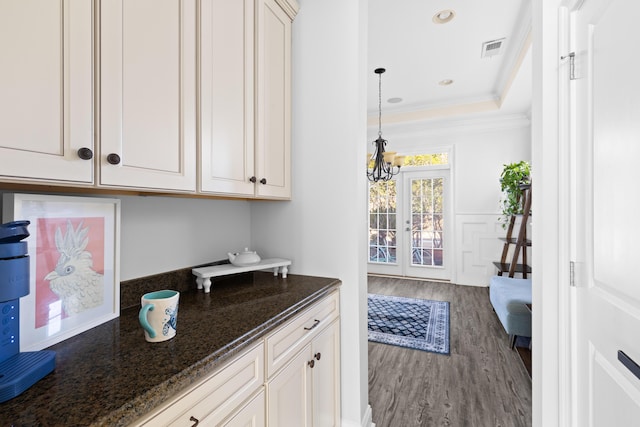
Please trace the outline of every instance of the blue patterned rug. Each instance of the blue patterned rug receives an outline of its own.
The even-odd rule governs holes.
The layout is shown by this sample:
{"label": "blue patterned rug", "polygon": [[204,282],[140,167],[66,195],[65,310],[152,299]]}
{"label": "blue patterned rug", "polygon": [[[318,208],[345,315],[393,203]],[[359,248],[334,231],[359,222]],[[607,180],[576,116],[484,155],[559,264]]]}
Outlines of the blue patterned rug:
{"label": "blue patterned rug", "polygon": [[449,354],[449,302],[426,300],[374,294],[368,294],[368,341],[394,345],[443,354]]}

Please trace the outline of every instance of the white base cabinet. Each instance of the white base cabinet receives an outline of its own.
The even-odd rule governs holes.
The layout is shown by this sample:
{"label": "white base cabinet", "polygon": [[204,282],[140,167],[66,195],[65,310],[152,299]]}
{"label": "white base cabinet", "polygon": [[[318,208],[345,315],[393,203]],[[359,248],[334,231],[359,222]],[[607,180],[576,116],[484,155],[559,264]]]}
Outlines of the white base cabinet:
{"label": "white base cabinet", "polygon": [[282,427],[327,427],[340,425],[340,384],[339,321],[335,320],[332,324],[323,330],[301,351],[271,380],[267,384],[267,399],[268,425]]}
{"label": "white base cabinet", "polygon": [[215,426],[244,427],[328,427],[340,425],[340,342],[339,291],[336,290],[287,322],[255,346],[241,354],[224,367],[137,422],[135,426],[177,426],[182,425]]}
{"label": "white base cabinet", "polygon": [[266,338],[267,416],[269,426],[312,427],[340,426],[340,350],[339,293],[336,291],[305,311]]}
{"label": "white base cabinet", "polygon": [[265,409],[264,411],[265,400],[264,391],[262,390],[259,394],[243,407],[239,409],[237,413],[233,414],[229,419],[220,425],[224,427],[261,427],[266,425],[265,420]]}
{"label": "white base cabinet", "polygon": [[[196,422],[200,425],[218,425],[232,414],[242,412],[248,398],[254,400],[263,388],[264,376],[264,348],[263,343],[247,351],[238,357],[224,368],[181,394],[140,421],[135,425],[148,427],[157,426],[190,426]],[[246,414],[252,410],[248,408],[242,418],[247,418]],[[260,403],[264,407],[264,397]]]}
{"label": "white base cabinet", "polygon": [[312,358],[310,346],[306,346],[304,350],[298,353],[283,370],[270,381],[267,386],[268,401],[267,399],[268,425],[282,427],[304,427],[312,425],[312,414],[311,405],[312,385],[308,363]]}

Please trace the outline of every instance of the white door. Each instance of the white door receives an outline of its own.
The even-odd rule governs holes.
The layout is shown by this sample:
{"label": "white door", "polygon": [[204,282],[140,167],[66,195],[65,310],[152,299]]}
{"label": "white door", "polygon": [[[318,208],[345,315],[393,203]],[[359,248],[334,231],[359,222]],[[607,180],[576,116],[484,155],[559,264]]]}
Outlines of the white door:
{"label": "white door", "polygon": [[575,209],[576,224],[573,257],[584,274],[576,280],[575,346],[577,367],[573,385],[577,395],[576,426],[631,426],[640,424],[640,372],[633,373],[634,366],[624,355],[640,364],[640,288],[635,265],[638,261],[640,234],[638,215],[640,205],[636,187],[640,177],[637,160],[640,156],[640,59],[633,48],[633,43],[640,39],[640,27],[637,20],[640,15],[640,3],[633,0],[587,0],[575,14],[573,48],[576,56],[576,79],[572,84],[575,91],[572,102],[575,119],[576,198]]}
{"label": "white door", "polygon": [[431,171],[409,172],[403,175],[403,185],[405,194],[404,203],[405,211],[403,227],[404,241],[403,250],[404,276],[448,280],[450,276],[451,257],[448,204],[449,169]]}
{"label": "white door", "polygon": [[450,225],[449,168],[434,168],[430,170],[403,171],[393,180],[372,184],[370,189],[369,216],[369,264],[368,271],[371,273],[444,280],[450,280],[452,268],[452,255]]}

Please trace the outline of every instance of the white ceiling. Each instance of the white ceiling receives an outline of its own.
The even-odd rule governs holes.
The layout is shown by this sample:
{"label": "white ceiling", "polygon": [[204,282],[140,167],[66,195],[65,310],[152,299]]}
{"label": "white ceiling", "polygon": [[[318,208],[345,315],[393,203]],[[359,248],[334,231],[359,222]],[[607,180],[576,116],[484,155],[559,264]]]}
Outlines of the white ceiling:
{"label": "white ceiling", "polygon": [[[373,70],[381,67],[387,70],[382,76],[382,119],[384,124],[494,114],[529,114],[531,101],[531,55],[530,51],[531,7],[530,0],[369,0],[368,73],[368,113],[370,126],[378,123],[378,76]],[[485,58],[481,57],[483,42],[505,38],[500,55]],[[446,24],[435,24],[432,19],[438,12],[449,9],[455,12],[454,18]],[[454,80],[453,84],[446,86],[438,85],[444,79]],[[388,98],[403,98],[401,103],[388,103]]]}

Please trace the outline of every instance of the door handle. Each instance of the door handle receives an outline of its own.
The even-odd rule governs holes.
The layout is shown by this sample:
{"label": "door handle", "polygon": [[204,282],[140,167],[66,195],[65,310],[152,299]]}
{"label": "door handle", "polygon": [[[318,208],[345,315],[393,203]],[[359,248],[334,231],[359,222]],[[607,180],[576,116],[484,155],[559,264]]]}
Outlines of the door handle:
{"label": "door handle", "polygon": [[640,379],[640,366],[633,360],[628,356],[621,350],[619,350],[618,353],[618,360],[628,369],[634,374],[636,378]]}

